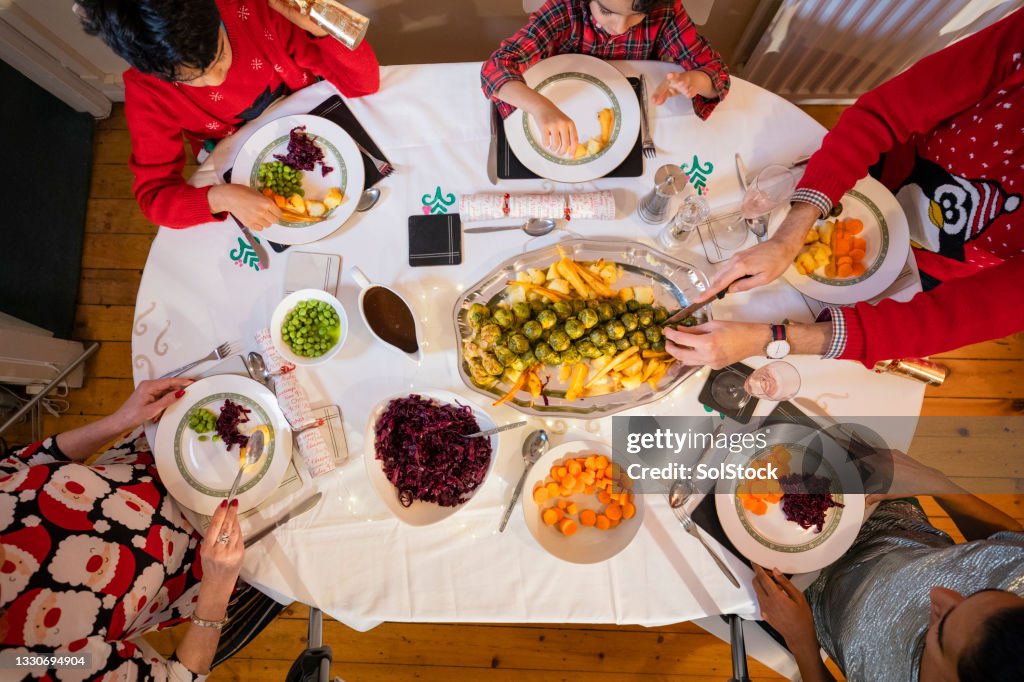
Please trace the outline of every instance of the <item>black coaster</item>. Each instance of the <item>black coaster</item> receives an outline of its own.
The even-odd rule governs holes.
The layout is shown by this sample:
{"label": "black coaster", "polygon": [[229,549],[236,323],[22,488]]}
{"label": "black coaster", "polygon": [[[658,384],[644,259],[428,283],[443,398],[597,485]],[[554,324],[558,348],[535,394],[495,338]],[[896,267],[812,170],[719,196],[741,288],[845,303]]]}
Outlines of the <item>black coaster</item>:
{"label": "black coaster", "polygon": [[[513,153],[508,144],[503,124],[499,116],[499,124],[496,129],[497,141],[497,174],[500,179],[536,179],[540,177],[525,167]],[[644,172],[641,135],[637,134],[637,139],[633,148],[623,163],[604,177],[641,177]],[[642,97],[640,78],[630,77],[628,79],[636,94],[639,101]]]}
{"label": "black coaster", "polygon": [[737,363],[720,370],[713,370],[701,390],[699,400],[702,404],[740,423],[745,424],[749,422],[759,400],[755,397],[751,397],[745,405],[738,411],[723,407],[712,397],[711,388],[714,379],[723,372],[734,372],[746,377],[752,373],[753,368],[741,363]]}
{"label": "black coaster", "polygon": [[438,215],[414,215],[409,217],[408,225],[409,233],[409,263],[411,267],[445,265],[457,265],[462,262],[461,239],[461,222],[458,214],[440,214]]}

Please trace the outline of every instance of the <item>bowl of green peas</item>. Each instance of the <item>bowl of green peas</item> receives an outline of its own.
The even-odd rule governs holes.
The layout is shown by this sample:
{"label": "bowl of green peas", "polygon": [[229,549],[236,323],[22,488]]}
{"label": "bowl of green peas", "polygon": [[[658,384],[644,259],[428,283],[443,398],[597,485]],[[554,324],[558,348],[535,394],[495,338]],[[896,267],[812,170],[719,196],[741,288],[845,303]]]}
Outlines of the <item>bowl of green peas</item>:
{"label": "bowl of green peas", "polygon": [[270,327],[272,340],[279,353],[287,360],[297,365],[315,365],[326,361],[335,355],[345,342],[349,326],[344,306],[333,296],[319,289],[302,289],[294,292],[285,297],[274,311]]}

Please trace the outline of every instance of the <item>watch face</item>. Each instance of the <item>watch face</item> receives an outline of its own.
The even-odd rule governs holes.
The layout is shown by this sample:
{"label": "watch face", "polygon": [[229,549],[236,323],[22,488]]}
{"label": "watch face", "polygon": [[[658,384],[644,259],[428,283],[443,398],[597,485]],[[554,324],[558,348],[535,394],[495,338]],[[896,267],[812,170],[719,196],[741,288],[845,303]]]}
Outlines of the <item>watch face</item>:
{"label": "watch face", "polygon": [[774,340],[767,345],[766,352],[767,357],[771,359],[780,359],[788,355],[791,349],[787,340]]}

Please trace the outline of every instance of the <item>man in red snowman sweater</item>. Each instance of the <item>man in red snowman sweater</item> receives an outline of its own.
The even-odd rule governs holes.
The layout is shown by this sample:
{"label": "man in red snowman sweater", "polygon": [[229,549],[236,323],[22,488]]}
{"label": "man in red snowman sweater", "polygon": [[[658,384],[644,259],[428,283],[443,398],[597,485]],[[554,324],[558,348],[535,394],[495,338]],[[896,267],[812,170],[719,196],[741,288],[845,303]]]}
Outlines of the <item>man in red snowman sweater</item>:
{"label": "man in red snowman sweater", "polygon": [[834,204],[869,170],[896,195],[909,221],[915,256],[927,290],[904,303],[889,300],[826,310],[822,321],[809,324],[774,325],[720,321],[667,332],[669,352],[685,363],[721,367],[751,356],[782,356],[766,348],[780,334],[786,334],[790,352],[854,360],[872,368],[879,360],[920,357],[1024,331],[1024,22],[1024,8],[993,25],[930,56],[857,100],[842,116],[811,160],[794,197],[790,213],[770,240],[738,254],[716,276],[707,298],[721,290],[744,291],[773,281],[791,265],[815,220],[828,216]]}

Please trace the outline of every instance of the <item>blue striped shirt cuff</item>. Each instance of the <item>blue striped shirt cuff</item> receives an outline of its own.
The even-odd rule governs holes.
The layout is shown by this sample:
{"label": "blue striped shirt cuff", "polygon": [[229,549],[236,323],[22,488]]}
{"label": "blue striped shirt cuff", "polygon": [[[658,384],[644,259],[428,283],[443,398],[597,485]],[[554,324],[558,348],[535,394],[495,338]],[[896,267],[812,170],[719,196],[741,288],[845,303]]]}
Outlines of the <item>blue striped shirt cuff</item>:
{"label": "blue striped shirt cuff", "polygon": [[836,306],[828,306],[817,316],[817,321],[831,321],[832,325],[832,337],[831,342],[826,352],[822,357],[824,359],[835,359],[842,355],[846,348],[847,342],[847,331],[845,319],[840,308]]}
{"label": "blue striped shirt cuff", "polygon": [[791,198],[791,202],[798,202],[810,204],[818,208],[821,213],[822,218],[826,218],[832,210],[833,205],[828,196],[823,193],[813,189],[807,188],[798,188]]}

